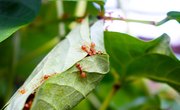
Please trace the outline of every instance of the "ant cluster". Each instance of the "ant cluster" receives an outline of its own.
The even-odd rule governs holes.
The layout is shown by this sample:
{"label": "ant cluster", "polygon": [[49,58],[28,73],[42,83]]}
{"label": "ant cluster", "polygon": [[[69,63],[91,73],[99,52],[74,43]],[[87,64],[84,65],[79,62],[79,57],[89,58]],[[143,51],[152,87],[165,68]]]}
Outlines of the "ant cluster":
{"label": "ant cluster", "polygon": [[[98,54],[102,54],[102,52],[100,51],[96,51],[95,47],[95,43],[92,42],[90,46],[82,45],[81,48],[83,51],[87,52],[88,55],[86,56],[90,56]],[[35,94],[36,93],[34,93],[30,95],[26,101],[25,105],[24,106],[23,110],[30,110],[30,108],[32,104]],[[80,72],[81,79],[82,78],[86,78],[87,77],[85,72],[83,72],[82,67],[78,62],[76,65],[76,67]],[[50,75],[45,75],[43,76],[41,81],[40,82],[42,83],[46,80],[53,75],[57,74],[55,73]],[[25,94],[26,92],[27,91],[23,88],[24,89],[20,89],[19,92],[21,94]]]}
{"label": "ant cluster", "polygon": [[[95,43],[92,42],[90,46],[91,47],[85,46],[87,45],[83,45],[82,44],[81,49],[87,53],[88,55],[86,56],[90,56],[98,54],[102,54],[102,52],[100,51],[96,51],[95,47]],[[80,63],[76,64],[76,66],[80,72],[81,79],[82,78],[86,78],[86,73],[82,71],[82,68],[80,64],[78,64]]]}
{"label": "ant cluster", "polygon": [[95,47],[95,43],[92,42],[90,46],[91,47],[85,46],[87,45],[83,45],[82,44],[81,49],[87,53],[88,53],[88,56],[91,56],[97,54],[102,54],[102,52],[100,51],[96,51]]}

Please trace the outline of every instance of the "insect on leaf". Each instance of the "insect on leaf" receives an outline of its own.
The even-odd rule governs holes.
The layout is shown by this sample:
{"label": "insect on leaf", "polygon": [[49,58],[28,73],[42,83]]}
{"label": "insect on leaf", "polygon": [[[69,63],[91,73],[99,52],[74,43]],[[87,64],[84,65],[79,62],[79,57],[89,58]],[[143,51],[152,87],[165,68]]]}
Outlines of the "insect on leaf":
{"label": "insect on leaf", "polygon": [[98,55],[90,56],[85,58],[79,62],[78,63],[83,67],[83,71],[85,71],[87,75],[87,77],[85,78],[81,78],[80,75],[79,71],[76,67],[76,65],[71,68],[68,70],[60,74],[55,75],[51,77],[38,89],[31,109],[34,110],[44,109],[49,110],[64,110],[71,109],[87,96],[97,85],[101,80],[105,74],[109,71],[109,66],[108,55],[104,54],[105,55]]}
{"label": "insect on leaf", "polygon": [[[38,87],[44,82],[42,81],[45,75],[51,76],[52,75],[56,73],[61,73],[65,71],[71,67],[77,62],[84,58],[86,55],[87,57],[87,53],[80,49],[83,44],[90,45],[89,28],[88,20],[87,18],[83,20],[83,22],[76,27],[67,35],[65,40],[61,41],[55,48],[51,50],[49,54],[42,60],[34,70],[32,73],[19,90],[15,93],[7,104],[6,110],[22,110],[23,107],[28,96]],[[24,92],[22,93],[21,91],[23,90]]]}

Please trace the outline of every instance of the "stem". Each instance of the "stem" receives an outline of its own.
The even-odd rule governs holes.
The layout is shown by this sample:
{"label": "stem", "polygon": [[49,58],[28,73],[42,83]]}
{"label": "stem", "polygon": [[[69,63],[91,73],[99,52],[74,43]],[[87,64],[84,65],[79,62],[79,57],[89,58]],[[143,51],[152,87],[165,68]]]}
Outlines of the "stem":
{"label": "stem", "polygon": [[121,87],[120,82],[116,82],[113,86],[113,87],[106,98],[99,110],[106,110],[107,109],[109,105],[111,100],[112,100],[113,97]]}
{"label": "stem", "polygon": [[114,70],[116,69],[112,68],[110,70],[114,78],[115,82],[111,90],[106,98],[103,103],[99,110],[106,110],[109,105],[111,100],[112,100],[113,97],[121,87],[121,84],[119,74]]}
{"label": "stem", "polygon": [[77,2],[77,3],[75,11],[75,16],[78,17],[84,16],[84,15],[86,11],[87,5],[87,1],[81,0],[83,1],[80,0],[78,1]]}
{"label": "stem", "polygon": [[170,20],[168,17],[156,23],[156,27],[157,26],[161,25]]}
{"label": "stem", "polygon": [[120,79],[119,75],[114,68],[111,68],[110,70],[112,75],[113,75],[115,82],[118,82]]}
{"label": "stem", "polygon": [[92,94],[89,94],[87,98],[94,107],[96,110],[101,106],[101,103],[97,97],[94,93],[90,93]]}
{"label": "stem", "polygon": [[153,25],[157,26],[157,23],[154,21],[141,20],[131,19],[120,18],[106,17],[106,16],[102,18],[105,20],[119,20],[127,22],[135,22],[140,23]]}
{"label": "stem", "polygon": [[[60,20],[63,16],[64,12],[63,6],[63,2],[61,0],[57,0],[59,1],[56,1],[57,10],[57,14],[58,20],[60,17]],[[66,32],[65,31],[65,26],[64,22],[61,21],[58,25],[59,25],[59,30],[60,40],[64,37]]]}
{"label": "stem", "polygon": [[[120,18],[106,17],[108,16],[100,17],[98,16],[99,19],[103,19],[108,21],[108,20],[112,21],[113,20],[119,20],[127,22],[134,22],[146,24],[157,26],[161,25],[162,23],[162,21],[158,22],[145,20],[140,20],[132,19]],[[70,18],[62,16],[63,17],[59,18],[56,20],[51,21],[51,20],[44,23],[45,24],[54,24],[59,22],[63,22],[63,23],[71,21],[77,21],[78,19],[82,19],[86,17],[87,16],[75,17],[68,17]],[[40,24],[41,26],[44,24]]]}

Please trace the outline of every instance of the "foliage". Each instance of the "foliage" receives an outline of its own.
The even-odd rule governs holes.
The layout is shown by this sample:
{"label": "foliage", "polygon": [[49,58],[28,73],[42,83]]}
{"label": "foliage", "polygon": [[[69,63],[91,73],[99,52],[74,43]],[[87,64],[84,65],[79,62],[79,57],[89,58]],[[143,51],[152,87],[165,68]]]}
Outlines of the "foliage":
{"label": "foliage", "polygon": [[180,12],[174,11],[169,12],[167,13],[167,17],[161,21],[157,23],[157,25],[161,25],[165,23],[170,20],[175,20],[180,23]]}
{"label": "foliage", "polygon": [[111,32],[105,32],[105,43],[107,52],[109,53],[112,67],[115,68],[115,71],[120,74],[121,78],[119,79],[122,81],[126,80],[130,77],[135,77],[135,79],[141,77],[146,77],[154,80],[159,81],[165,82],[171,85],[180,85],[179,73],[180,63],[175,57],[169,45],[169,37],[165,34],[164,34],[160,37],[159,38],[149,42],[142,41],[132,37],[126,34]]}
{"label": "foliage", "polygon": [[[180,65],[179,61],[174,54],[169,44],[170,39],[166,33],[158,38],[150,41],[144,41],[127,34],[115,32],[103,31],[103,24],[104,20],[122,20],[128,22],[139,22],[158,26],[170,20],[175,20],[179,23],[180,12],[172,11],[168,13],[166,18],[159,22],[155,23],[151,21],[145,21],[114,18],[104,16],[104,0],[94,0],[80,1],[74,0],[70,2],[69,0],[60,1],[50,1],[43,3],[39,13],[40,4],[40,0],[16,0],[12,1],[0,0],[0,49],[1,53],[0,64],[0,95],[1,105],[2,107],[15,90],[19,88],[13,96],[8,102],[5,109],[10,110],[20,110],[24,107],[32,105],[31,110],[48,109],[58,110],[60,109],[89,110],[96,109],[103,110],[107,109],[114,110],[154,110],[167,109],[171,108],[175,110],[178,110],[179,106],[176,100],[180,100],[178,94],[180,91],[180,76],[179,71]],[[156,87],[148,85],[154,81],[170,85],[176,92],[167,93],[174,90],[170,88],[166,91],[161,90],[156,94],[151,94],[151,91]],[[88,52],[81,49],[84,44],[87,48],[91,48],[92,42],[97,46],[88,50],[97,54],[92,55]],[[56,7],[59,2],[63,6],[63,12],[57,18],[58,8],[62,7]],[[83,1],[85,7],[80,16],[76,15],[77,11],[82,8],[80,5]],[[87,75],[85,78],[81,77],[82,71]],[[29,100],[31,94],[35,94],[34,98]],[[20,88],[19,87],[28,76],[28,78]],[[26,25],[36,18],[31,24]],[[31,75],[28,74],[35,68]],[[81,65],[79,69],[77,64]],[[94,4],[99,5],[95,7]],[[160,87],[156,89],[162,89]],[[101,18],[102,20],[96,19]]]}
{"label": "foliage", "polygon": [[16,0],[10,1],[4,0],[0,0],[0,42],[7,38],[8,37],[13,33],[18,30],[18,29],[22,27],[22,25],[26,24],[32,21],[36,16],[40,7],[40,0],[30,0],[26,1],[22,0]]}

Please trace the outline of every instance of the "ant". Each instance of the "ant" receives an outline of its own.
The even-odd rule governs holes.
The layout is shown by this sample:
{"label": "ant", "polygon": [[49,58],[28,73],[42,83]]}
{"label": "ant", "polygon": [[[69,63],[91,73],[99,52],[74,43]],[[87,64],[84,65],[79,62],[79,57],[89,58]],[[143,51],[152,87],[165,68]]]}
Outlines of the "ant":
{"label": "ant", "polygon": [[76,67],[79,69],[81,78],[86,78],[86,73],[82,71],[82,68],[80,64],[78,64],[80,63],[76,64]]}
{"label": "ant", "polygon": [[81,46],[81,49],[87,53],[88,53],[89,57],[90,56],[97,54],[101,54],[101,52],[100,51],[96,52],[95,45],[96,44],[92,42],[90,46],[90,49],[88,46],[84,45]]}

